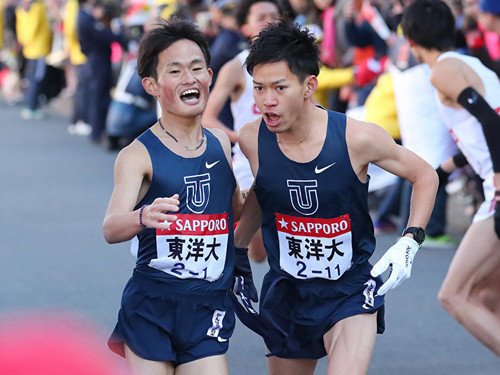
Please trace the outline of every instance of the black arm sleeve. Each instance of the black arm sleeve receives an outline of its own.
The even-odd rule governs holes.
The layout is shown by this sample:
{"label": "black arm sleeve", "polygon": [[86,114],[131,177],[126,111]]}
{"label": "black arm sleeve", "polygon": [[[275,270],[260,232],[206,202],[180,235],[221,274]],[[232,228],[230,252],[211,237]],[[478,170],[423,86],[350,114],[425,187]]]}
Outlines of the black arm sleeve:
{"label": "black arm sleeve", "polygon": [[439,187],[444,186],[448,183],[448,179],[450,175],[450,173],[446,172],[440,166],[435,170],[438,176],[439,182]]}
{"label": "black arm sleeve", "polygon": [[500,172],[500,116],[494,111],[480,94],[474,89],[472,87],[468,87],[461,92],[458,98],[458,103],[463,106],[466,110],[478,120],[482,126],[483,131],[490,153],[493,165],[494,172]]}
{"label": "black arm sleeve", "polygon": [[461,168],[469,164],[462,152],[459,152],[453,156],[453,161],[457,168]]}

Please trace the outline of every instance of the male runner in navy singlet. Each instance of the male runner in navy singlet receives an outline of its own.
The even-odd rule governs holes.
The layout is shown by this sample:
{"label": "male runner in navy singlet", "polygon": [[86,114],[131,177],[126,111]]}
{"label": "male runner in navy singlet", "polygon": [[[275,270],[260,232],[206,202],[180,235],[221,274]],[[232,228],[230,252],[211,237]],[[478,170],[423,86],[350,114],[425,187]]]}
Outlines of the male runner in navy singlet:
{"label": "male runner in navy singlet", "polygon": [[[252,313],[243,287],[242,298],[246,311],[238,302],[235,306],[242,321],[263,336],[268,350],[268,368],[271,375],[312,375],[318,359],[328,354],[328,375],[366,375],[374,346],[376,333],[384,330],[383,307],[385,293],[409,277],[414,256],[424,238],[424,230],[432,210],[438,183],[437,175],[430,165],[412,152],[398,145],[381,127],[349,118],[342,114],[316,107],[310,100],[318,85],[319,49],[314,37],[306,30],[284,21],[262,31],[252,45],[246,63],[253,78],[255,100],[264,118],[246,124],[240,132],[240,146],[250,162],[255,179],[255,184],[246,201],[235,235],[235,247],[246,247],[255,229],[261,226],[270,268],[263,281],[259,314]],[[406,179],[414,186],[408,227],[400,240],[386,252],[372,270],[369,259],[375,249],[375,240],[367,202],[368,180],[367,169],[369,162]],[[393,270],[384,284],[380,275],[390,266]]]}
{"label": "male runner in navy singlet", "polygon": [[158,24],[145,34],[139,45],[138,71],[147,92],[157,98],[162,110],[161,119],[120,152],[115,162],[115,185],[103,225],[104,238],[110,243],[126,242],[137,235],[139,244],[136,266],[133,275],[124,289],[117,325],[109,341],[110,348],[126,358],[133,374],[155,375],[186,374],[228,374],[225,355],[235,322],[233,305],[227,292],[232,287],[235,262],[233,240],[233,203],[236,217],[241,210],[242,200],[232,171],[230,145],[227,135],[221,130],[206,130],[201,125],[201,115],[207,103],[212,74],[209,68],[210,56],[206,38],[191,22],[175,19]]}

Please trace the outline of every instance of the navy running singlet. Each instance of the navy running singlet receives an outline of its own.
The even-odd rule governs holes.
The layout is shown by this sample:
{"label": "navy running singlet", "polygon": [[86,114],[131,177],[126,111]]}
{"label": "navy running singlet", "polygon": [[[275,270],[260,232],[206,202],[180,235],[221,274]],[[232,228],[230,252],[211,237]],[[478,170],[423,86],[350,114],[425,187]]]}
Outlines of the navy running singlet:
{"label": "navy running singlet", "polygon": [[259,170],[257,174],[255,191],[262,211],[262,230],[264,242],[268,256],[271,272],[298,280],[314,279],[316,283],[327,285],[330,281],[337,280],[356,265],[366,262],[375,249],[375,239],[367,202],[368,184],[360,182],[351,165],[345,140],[346,116],[337,112],[328,111],[328,124],[325,142],[319,155],[312,162],[300,163],[291,160],[282,153],[276,140],[276,135],[268,130],[264,122],[261,122],[258,139]]}
{"label": "navy running singlet", "polygon": [[180,201],[179,211],[174,214],[179,218],[167,228],[159,230],[147,228],[138,233],[139,246],[135,271],[153,278],[163,280],[183,290],[226,290],[232,286],[232,273],[234,264],[233,221],[232,200],[236,184],[232,171],[220,142],[210,131],[203,129],[207,142],[206,150],[202,155],[192,158],[185,158],[171,152],[149,129],[137,138],[147,148],[152,162],[153,176],[148,192],[135,208],[150,204],[158,197],[169,197],[177,193]]}

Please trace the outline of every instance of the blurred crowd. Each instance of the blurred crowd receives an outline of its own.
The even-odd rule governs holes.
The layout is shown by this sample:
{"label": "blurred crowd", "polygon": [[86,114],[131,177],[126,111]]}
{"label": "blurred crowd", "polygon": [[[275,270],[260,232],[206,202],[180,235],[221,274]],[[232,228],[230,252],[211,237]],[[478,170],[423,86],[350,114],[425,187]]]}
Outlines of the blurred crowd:
{"label": "blurred crowd", "polygon": [[[220,69],[247,48],[254,34],[248,30],[248,14],[243,12],[245,0],[0,0],[0,87],[3,100],[19,107],[22,119],[34,121],[44,118],[47,104],[57,98],[68,98],[71,104],[71,115],[68,119],[68,133],[88,137],[92,142],[109,150],[119,150],[157,121],[158,111],[155,100],[144,91],[136,67],[137,43],[143,33],[159,19],[176,16],[195,20],[210,41],[215,87]],[[374,122],[386,129],[397,142],[409,148],[437,168],[441,162],[456,152],[456,145],[439,117],[433,88],[429,81],[429,68],[413,56],[399,26],[403,10],[412,0],[277,0],[281,14],[308,28],[315,34],[320,45],[323,66],[318,78],[319,86],[315,99],[319,105],[365,121]],[[500,30],[495,30],[479,7],[479,0],[447,0],[456,17],[456,49],[461,53],[477,57],[489,68],[500,75]],[[375,224],[378,231],[395,231],[408,213],[410,187],[374,167],[371,172],[371,189],[383,192]],[[459,185],[440,186],[435,211],[427,229],[428,236],[437,243],[451,241],[446,234],[446,202],[449,191],[466,188],[470,190],[472,211],[482,199],[476,176],[466,167],[458,175]],[[224,106],[214,112],[233,142],[237,144],[237,133],[228,97]],[[204,125],[211,126],[208,116]]]}

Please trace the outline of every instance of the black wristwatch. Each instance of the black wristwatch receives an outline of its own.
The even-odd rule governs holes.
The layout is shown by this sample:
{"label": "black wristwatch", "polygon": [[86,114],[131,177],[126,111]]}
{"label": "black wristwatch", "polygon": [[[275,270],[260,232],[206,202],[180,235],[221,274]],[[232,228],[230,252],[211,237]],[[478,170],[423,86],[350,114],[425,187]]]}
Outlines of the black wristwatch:
{"label": "black wristwatch", "polygon": [[423,228],[421,227],[408,227],[403,231],[402,236],[404,236],[409,233],[413,235],[414,240],[421,246],[425,239],[425,232]]}

